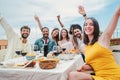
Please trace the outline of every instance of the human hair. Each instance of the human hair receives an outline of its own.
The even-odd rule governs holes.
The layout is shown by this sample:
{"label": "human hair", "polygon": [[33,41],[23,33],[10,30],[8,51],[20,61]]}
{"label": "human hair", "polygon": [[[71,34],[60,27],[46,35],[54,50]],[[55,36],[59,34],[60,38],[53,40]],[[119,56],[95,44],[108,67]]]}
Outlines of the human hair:
{"label": "human hair", "polygon": [[74,30],[75,29],[80,29],[78,30],[82,31],[82,27],[78,24],[74,24],[70,25],[73,26],[73,32]]}
{"label": "human hair", "polygon": [[58,28],[54,28],[51,33],[51,36],[55,30],[59,30],[58,31],[60,30]]}
{"label": "human hair", "polygon": [[69,34],[73,35],[72,34],[74,33],[70,30],[73,30],[73,25],[71,25],[69,30]]}
{"label": "human hair", "polygon": [[[93,22],[94,29],[92,42],[89,44],[92,45],[97,41],[99,37],[99,33],[100,33],[98,21],[94,18],[92,17],[88,17],[90,18],[86,18],[88,19],[86,20],[91,19]],[[88,45],[89,41],[87,33],[86,35],[84,31],[84,38],[83,42],[87,45]],[[85,27],[85,23],[84,21],[84,25]]]}
{"label": "human hair", "polygon": [[43,32],[43,29],[48,29],[49,32],[49,28],[47,27],[43,27],[41,31]]}
{"label": "human hair", "polygon": [[[74,24],[72,25],[73,27],[73,39],[74,43],[78,46],[78,43],[77,38],[74,34],[74,30],[77,29],[79,29],[82,33],[82,27],[78,24]],[[81,38],[79,39],[82,39],[82,35]]]}
{"label": "human hair", "polygon": [[[55,38],[55,39],[58,44],[59,38],[59,32],[58,34]],[[54,28],[51,33],[51,36],[55,30],[59,30],[58,31],[60,30],[58,28]]]}
{"label": "human hair", "polygon": [[60,33],[60,42],[63,38],[62,35],[62,31],[65,30],[67,34],[66,37],[67,40],[69,40],[69,37],[67,29],[63,28]]}
{"label": "human hair", "polygon": [[25,26],[22,26],[20,30],[21,31],[24,29],[28,29],[30,33],[31,28],[30,30],[30,26],[29,28],[26,24]]}

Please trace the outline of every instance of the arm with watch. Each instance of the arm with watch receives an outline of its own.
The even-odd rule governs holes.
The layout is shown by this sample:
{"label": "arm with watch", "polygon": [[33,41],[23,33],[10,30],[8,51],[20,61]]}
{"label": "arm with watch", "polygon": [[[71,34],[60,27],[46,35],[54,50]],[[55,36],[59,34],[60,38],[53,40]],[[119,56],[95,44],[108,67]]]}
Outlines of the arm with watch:
{"label": "arm with watch", "polygon": [[87,16],[83,6],[79,6],[79,12],[82,16],[83,14],[83,16],[86,21],[87,17]]}

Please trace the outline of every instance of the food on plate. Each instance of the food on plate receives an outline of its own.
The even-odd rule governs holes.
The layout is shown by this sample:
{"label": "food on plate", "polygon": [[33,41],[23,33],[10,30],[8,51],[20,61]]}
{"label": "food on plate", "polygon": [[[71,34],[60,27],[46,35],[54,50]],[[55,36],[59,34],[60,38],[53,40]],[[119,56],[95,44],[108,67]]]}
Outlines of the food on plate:
{"label": "food on plate", "polygon": [[17,63],[14,65],[19,66],[24,66],[26,64],[24,63]]}
{"label": "food on plate", "polygon": [[33,60],[35,59],[36,55],[35,53],[28,53],[26,56],[26,58],[28,61]]}
{"label": "food on plate", "polygon": [[47,58],[54,58],[54,53],[52,51],[47,54]]}
{"label": "food on plate", "polygon": [[75,48],[74,48],[69,51],[67,52],[72,53],[76,53],[77,52]]}
{"label": "food on plate", "polygon": [[40,62],[46,59],[43,57],[38,57],[37,61]]}
{"label": "food on plate", "polygon": [[72,60],[74,58],[75,54],[71,54],[67,53],[68,54],[60,54],[58,57],[59,59],[64,60]]}
{"label": "food on plate", "polygon": [[36,56],[36,54],[34,53],[29,53],[25,56]]}
{"label": "food on plate", "polygon": [[39,57],[38,60],[38,62],[46,61],[53,60],[51,61],[56,61],[56,63],[59,63],[60,59],[56,57],[48,57],[50,58],[46,57],[48,58],[43,57]]}
{"label": "food on plate", "polygon": [[28,67],[34,67],[36,63],[35,61],[31,61],[27,62],[24,66],[25,68]]}
{"label": "food on plate", "polygon": [[36,65],[36,61],[27,61],[29,62],[21,63],[16,63],[16,65],[15,66],[27,68],[28,67],[34,67]]}

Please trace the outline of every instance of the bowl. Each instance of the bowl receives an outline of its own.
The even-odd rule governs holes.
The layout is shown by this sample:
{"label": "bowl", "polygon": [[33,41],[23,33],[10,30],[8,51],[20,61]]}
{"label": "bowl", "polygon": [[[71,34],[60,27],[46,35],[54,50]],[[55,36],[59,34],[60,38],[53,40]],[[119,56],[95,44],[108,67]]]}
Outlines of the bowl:
{"label": "bowl", "polygon": [[36,59],[35,58],[35,56],[26,56],[26,58],[28,61]]}
{"label": "bowl", "polygon": [[30,55],[30,53],[26,55],[26,59],[29,60],[27,61],[34,60],[36,56],[36,54],[32,54],[32,52]]}
{"label": "bowl", "polygon": [[74,58],[75,54],[60,54],[58,57],[59,59],[64,60],[72,60]]}

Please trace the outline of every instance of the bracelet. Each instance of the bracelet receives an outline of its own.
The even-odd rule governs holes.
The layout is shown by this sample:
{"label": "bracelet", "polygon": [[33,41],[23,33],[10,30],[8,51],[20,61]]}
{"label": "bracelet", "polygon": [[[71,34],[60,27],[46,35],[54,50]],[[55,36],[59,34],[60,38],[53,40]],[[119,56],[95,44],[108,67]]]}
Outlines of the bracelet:
{"label": "bracelet", "polygon": [[82,16],[85,17],[87,15],[85,14]]}

